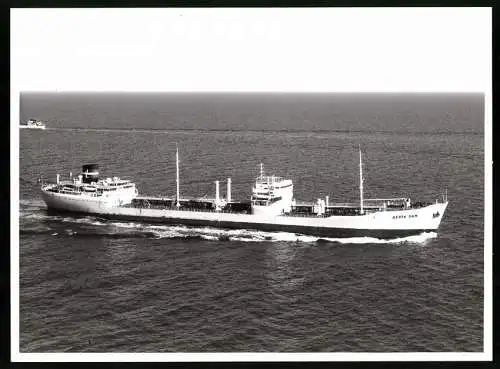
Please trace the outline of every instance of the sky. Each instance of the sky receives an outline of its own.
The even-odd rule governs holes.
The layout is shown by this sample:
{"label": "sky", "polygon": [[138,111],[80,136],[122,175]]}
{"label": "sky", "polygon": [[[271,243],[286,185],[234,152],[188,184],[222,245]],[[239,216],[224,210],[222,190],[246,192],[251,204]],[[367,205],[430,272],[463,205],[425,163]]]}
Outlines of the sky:
{"label": "sky", "polygon": [[12,88],[17,91],[300,91],[365,92],[483,92],[491,89],[491,8],[341,8],[205,9],[90,9],[11,9],[11,72]]}

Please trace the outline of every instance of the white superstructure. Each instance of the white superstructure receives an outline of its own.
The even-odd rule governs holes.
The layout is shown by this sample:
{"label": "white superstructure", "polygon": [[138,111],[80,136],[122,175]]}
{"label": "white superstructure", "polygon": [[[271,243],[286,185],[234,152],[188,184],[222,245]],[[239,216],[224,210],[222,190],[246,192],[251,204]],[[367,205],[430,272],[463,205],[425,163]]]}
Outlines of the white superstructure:
{"label": "white superstructure", "polygon": [[263,218],[267,218],[285,214],[290,212],[291,210],[293,195],[293,186],[292,181],[276,176],[264,176],[263,171],[263,164],[261,164],[261,174],[256,180],[255,184],[252,190],[251,204],[252,214]]}
{"label": "white superstructure", "polygon": [[68,211],[97,213],[107,207],[113,207],[126,205],[131,203],[138,193],[135,184],[129,180],[124,180],[117,177],[102,179],[98,179],[97,165],[84,166],[83,172],[77,177],[73,179],[71,175],[69,180],[61,181],[58,173],[56,183],[42,185],[42,195],[44,200],[49,208]]}

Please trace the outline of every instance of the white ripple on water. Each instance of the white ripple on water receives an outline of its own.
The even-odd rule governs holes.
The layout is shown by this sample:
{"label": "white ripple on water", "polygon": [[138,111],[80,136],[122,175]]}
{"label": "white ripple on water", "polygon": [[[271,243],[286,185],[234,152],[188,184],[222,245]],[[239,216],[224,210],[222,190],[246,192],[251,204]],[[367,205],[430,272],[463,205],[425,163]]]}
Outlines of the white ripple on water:
{"label": "white ripple on water", "polygon": [[[383,244],[417,243],[422,244],[433,238],[437,237],[437,232],[427,232],[417,235],[386,240],[368,237],[336,238],[327,238],[284,232],[266,232],[246,229],[236,230],[228,230],[204,227],[205,228],[194,228],[183,226],[146,226],[143,229],[156,235],[157,238],[165,238],[199,236],[207,240],[219,240],[222,238],[232,241],[249,242],[287,242],[314,243],[320,240],[334,243],[349,244],[364,244],[368,243]],[[140,226],[135,228],[141,228]]]}
{"label": "white ripple on water", "polygon": [[345,244],[347,243],[358,244],[372,243],[379,244],[388,244],[411,243],[424,243],[431,239],[437,237],[437,232],[423,232],[423,233],[416,235],[398,238],[390,239],[380,239],[369,237],[363,237],[341,238],[317,238],[323,240]]}
{"label": "white ripple on water", "polygon": [[[32,219],[36,220],[43,219],[49,219],[51,218],[42,213],[34,213],[20,212],[20,218],[27,219]],[[51,219],[60,220],[62,220],[61,216],[57,218],[55,217]]]}
{"label": "white ripple on water", "polygon": [[63,221],[73,222],[76,223],[93,225],[98,226],[105,225],[107,224],[94,218],[64,218]]}
{"label": "white ripple on water", "polygon": [[34,224],[36,225],[31,225],[23,226],[22,228],[25,230],[33,232],[44,232],[42,233],[48,232],[53,230],[52,228],[42,224]]}
{"label": "white ripple on water", "polygon": [[25,207],[44,208],[45,208],[45,204],[42,200],[34,199],[20,199],[19,201],[20,205],[21,205]]}

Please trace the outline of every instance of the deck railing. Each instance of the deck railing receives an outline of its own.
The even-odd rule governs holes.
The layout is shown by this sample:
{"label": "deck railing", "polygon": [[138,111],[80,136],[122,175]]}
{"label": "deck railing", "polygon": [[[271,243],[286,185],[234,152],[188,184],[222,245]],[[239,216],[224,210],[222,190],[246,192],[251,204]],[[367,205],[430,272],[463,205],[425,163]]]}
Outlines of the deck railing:
{"label": "deck railing", "polygon": [[[163,210],[193,212],[215,213],[234,214],[251,214],[251,209],[244,210],[228,209],[222,209],[218,210],[214,209],[184,206],[176,207],[174,202],[171,204],[151,204],[148,200],[140,200],[121,206],[131,208]],[[294,211],[287,213],[280,214],[280,216],[291,217],[301,217],[308,218],[338,216],[352,216],[361,215],[361,209],[354,207],[341,207],[329,206],[325,213],[319,214],[312,212],[298,212]],[[408,210],[421,208],[432,204],[433,203],[421,202],[416,202],[408,208],[405,204],[397,205],[390,205],[386,207],[379,206],[365,207],[363,214],[370,214],[375,212]]]}

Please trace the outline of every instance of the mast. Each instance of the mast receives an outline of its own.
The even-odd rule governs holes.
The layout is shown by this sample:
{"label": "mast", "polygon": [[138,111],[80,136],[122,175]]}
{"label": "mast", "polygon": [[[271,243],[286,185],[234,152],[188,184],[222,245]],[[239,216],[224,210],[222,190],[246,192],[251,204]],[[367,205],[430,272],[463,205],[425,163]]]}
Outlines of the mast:
{"label": "mast", "polygon": [[263,177],[263,163],[260,163],[260,179],[264,178]]}
{"label": "mast", "polygon": [[363,183],[362,164],[362,158],[360,146],[359,147],[359,165],[360,183],[360,187],[359,185],[360,193],[360,213],[363,214],[364,214],[364,210],[363,205],[364,201],[363,196]]}
{"label": "mast", "polygon": [[180,206],[180,201],[179,203],[180,198],[179,191],[179,160],[178,147],[176,142],[176,207],[179,208]]}

